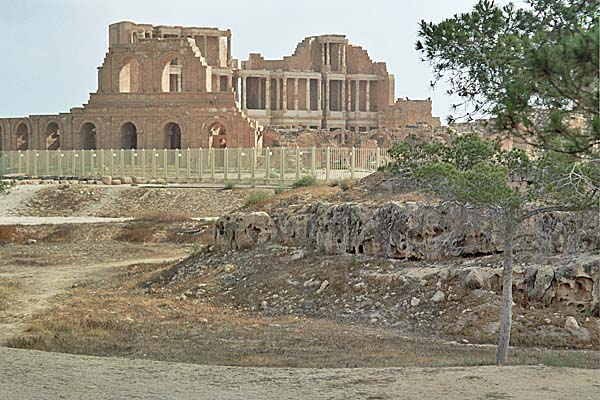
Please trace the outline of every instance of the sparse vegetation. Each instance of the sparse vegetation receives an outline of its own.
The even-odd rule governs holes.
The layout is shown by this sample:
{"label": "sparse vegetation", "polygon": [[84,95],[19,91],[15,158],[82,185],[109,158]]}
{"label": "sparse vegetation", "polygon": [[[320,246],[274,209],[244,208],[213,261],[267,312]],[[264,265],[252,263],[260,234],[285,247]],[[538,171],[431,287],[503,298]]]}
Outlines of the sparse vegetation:
{"label": "sparse vegetation", "polygon": [[229,182],[225,182],[223,189],[224,190],[231,190],[235,188],[235,183],[231,181],[227,181]]}
{"label": "sparse vegetation", "polygon": [[351,178],[347,178],[345,179],[335,180],[330,182],[331,187],[338,187],[343,191],[349,190],[351,188],[356,184],[356,180],[350,179]]}
{"label": "sparse vegetation", "polygon": [[265,191],[253,191],[247,198],[245,204],[246,207],[259,203],[260,203],[266,200],[270,197],[269,193]]}
{"label": "sparse vegetation", "polygon": [[306,175],[293,183],[292,185],[294,188],[307,187],[314,186],[318,185],[318,182],[315,176],[310,175]]}
{"label": "sparse vegetation", "polygon": [[19,236],[18,232],[16,227],[12,225],[0,225],[0,244],[5,244],[12,243],[18,240]]}

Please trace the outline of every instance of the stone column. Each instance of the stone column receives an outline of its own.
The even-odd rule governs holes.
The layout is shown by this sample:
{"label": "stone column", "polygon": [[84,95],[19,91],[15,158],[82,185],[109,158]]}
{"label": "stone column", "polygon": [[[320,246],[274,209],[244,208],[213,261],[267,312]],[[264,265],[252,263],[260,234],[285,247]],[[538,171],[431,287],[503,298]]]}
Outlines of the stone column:
{"label": "stone column", "polygon": [[360,80],[356,80],[355,83],[355,111],[360,111]]}
{"label": "stone column", "polygon": [[346,92],[347,100],[347,105],[346,109],[347,111],[351,111],[351,81],[347,80],[345,82],[347,86]]}
{"label": "stone column", "polygon": [[306,110],[309,111],[311,110],[311,98],[310,94],[311,80],[310,78],[306,78]]}
{"label": "stone column", "polygon": [[318,79],[317,82],[317,111],[321,112],[322,110],[322,79]]}
{"label": "stone column", "polygon": [[325,45],[327,46],[326,60],[326,64],[329,65],[331,64],[331,48],[330,43],[326,43]]}
{"label": "stone column", "polygon": [[268,77],[266,78],[265,87],[266,91],[265,98],[265,109],[269,110],[271,109],[271,105],[270,86],[271,81],[270,77]]}
{"label": "stone column", "polygon": [[346,111],[346,81],[344,80],[341,81],[341,100],[340,98],[341,111]]}
{"label": "stone column", "polygon": [[342,69],[342,46],[343,45],[339,44],[338,49],[338,65],[340,72]]}
{"label": "stone column", "polygon": [[298,87],[298,83],[299,79],[298,78],[294,78],[294,110],[296,110],[297,111],[299,107],[299,102]]}
{"label": "stone column", "polygon": [[229,91],[231,91],[233,87],[232,83],[232,79],[233,79],[232,75],[228,75],[227,78],[227,86],[226,90]]}
{"label": "stone column", "polygon": [[276,80],[275,78],[276,96],[276,103],[274,107],[272,108],[275,110],[279,110],[280,108],[280,102],[281,98],[280,93],[280,86],[281,88],[280,80],[278,77]]}
{"label": "stone column", "polygon": [[328,112],[330,111],[330,81],[328,77],[327,77],[325,83],[326,81],[325,88],[325,111]]}
{"label": "stone column", "polygon": [[368,113],[370,110],[370,80],[367,80],[366,83],[366,104],[365,108]]}
{"label": "stone column", "polygon": [[241,96],[242,110],[246,110],[246,106],[247,86],[247,77],[243,75],[242,79],[241,92]]}
{"label": "stone column", "polygon": [[342,52],[342,58],[341,63],[342,61],[342,66],[345,67],[346,65],[346,48],[345,44],[341,44]]}
{"label": "stone column", "polygon": [[282,98],[283,101],[282,102],[284,114],[287,110],[287,79],[284,75],[283,81]]}
{"label": "stone column", "polygon": [[262,109],[262,78],[258,77],[259,78],[255,78],[258,80],[257,91],[257,109]]}

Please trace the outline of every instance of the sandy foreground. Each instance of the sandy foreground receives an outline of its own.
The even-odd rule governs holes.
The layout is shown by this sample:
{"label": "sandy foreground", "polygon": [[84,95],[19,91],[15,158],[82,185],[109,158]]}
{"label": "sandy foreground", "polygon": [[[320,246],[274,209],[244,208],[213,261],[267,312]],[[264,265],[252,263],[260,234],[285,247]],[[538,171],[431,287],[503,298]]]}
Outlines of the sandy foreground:
{"label": "sandy foreground", "polygon": [[237,399],[501,399],[596,399],[600,389],[600,370],[591,370],[520,366],[499,368],[491,366],[481,367],[441,368],[297,369],[251,368],[211,366],[113,358],[107,358],[0,348],[0,399]]}

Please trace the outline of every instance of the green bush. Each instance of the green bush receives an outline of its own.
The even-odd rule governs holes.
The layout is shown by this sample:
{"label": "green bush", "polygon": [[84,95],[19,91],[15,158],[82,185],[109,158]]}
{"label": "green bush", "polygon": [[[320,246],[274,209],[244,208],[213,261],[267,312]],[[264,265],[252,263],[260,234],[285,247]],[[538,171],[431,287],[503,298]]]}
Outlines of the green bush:
{"label": "green bush", "polygon": [[311,176],[309,175],[301,178],[293,183],[292,185],[294,188],[305,187],[314,186],[318,185],[318,182],[315,176]]}
{"label": "green bush", "polygon": [[231,190],[235,187],[235,183],[230,181],[229,182],[225,182],[225,184],[223,190]]}
{"label": "green bush", "polygon": [[281,185],[279,186],[275,189],[275,194],[280,194],[284,192],[285,191],[285,187]]}
{"label": "green bush", "polygon": [[269,198],[270,196],[271,195],[267,192],[263,191],[255,191],[250,194],[246,200],[245,205],[248,206],[261,202]]}

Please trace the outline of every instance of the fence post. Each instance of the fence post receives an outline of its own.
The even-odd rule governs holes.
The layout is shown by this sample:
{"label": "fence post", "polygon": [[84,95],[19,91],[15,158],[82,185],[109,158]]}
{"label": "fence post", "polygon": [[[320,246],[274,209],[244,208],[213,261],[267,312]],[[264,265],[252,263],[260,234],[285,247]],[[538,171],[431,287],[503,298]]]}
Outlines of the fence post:
{"label": "fence post", "polygon": [[315,177],[316,177],[316,148],[313,146],[311,149],[311,175]]}
{"label": "fence post", "polygon": [[78,154],[77,154],[75,149],[72,150],[71,170],[71,176],[75,176],[76,174],[77,162]]}
{"label": "fence post", "polygon": [[228,149],[226,146],[223,150],[224,174],[224,181],[227,182],[228,180],[228,168],[229,164],[228,155]]}
{"label": "fence post", "polygon": [[124,177],[125,175],[125,156],[124,158],[125,153],[124,149],[121,149],[120,153],[120,173],[121,177]]}
{"label": "fence post", "polygon": [[106,168],[105,165],[105,159],[104,150],[102,149],[100,149],[100,159],[99,166],[101,171],[99,175],[100,175],[101,178],[104,173]]}
{"label": "fence post", "polygon": [[296,181],[300,179],[300,162],[301,162],[300,158],[301,154],[300,150],[298,146],[296,146]]}
{"label": "fence post", "polygon": [[163,153],[164,158],[163,161],[164,171],[164,175],[165,181],[168,181],[168,150],[164,148]]}
{"label": "fence post", "polygon": [[176,181],[179,181],[180,173],[180,160],[181,154],[179,149],[176,149],[175,152],[175,161],[174,159],[175,167],[175,175]]}
{"label": "fence post", "polygon": [[283,183],[285,176],[285,161],[286,149],[288,148],[283,147],[281,148],[280,149],[280,179],[281,183]]}
{"label": "fence post", "polygon": [[199,179],[198,177],[199,182],[202,182],[203,178],[203,162],[202,149],[201,147],[198,151],[198,165]]}
{"label": "fence post", "polygon": [[50,174],[50,155],[49,150],[46,150],[45,152],[46,166],[45,164],[46,174],[48,177]]}
{"label": "fence post", "polygon": [[187,178],[190,179],[191,177],[191,150],[188,146],[187,153],[187,160],[186,158],[187,164]]}
{"label": "fence post", "polygon": [[242,147],[238,148],[238,161],[237,159],[238,166],[238,181],[242,182],[242,158],[244,153],[242,151]]}
{"label": "fence post", "polygon": [[83,150],[80,151],[81,163],[81,175],[82,177],[85,176],[85,151]]}
{"label": "fence post", "polygon": [[96,171],[95,164],[95,160],[97,156],[97,155],[94,150],[90,150],[90,173],[92,177],[94,177],[96,176],[95,169]]}
{"label": "fence post", "polygon": [[131,149],[131,174],[132,180],[134,176],[135,178],[135,170],[136,160],[138,155],[135,149]]}
{"label": "fence post", "polygon": [[62,159],[64,156],[64,155],[59,149],[58,166],[58,176],[61,177],[62,175]]}
{"label": "fence post", "polygon": [[112,150],[114,149],[110,149],[110,157],[111,161],[110,166],[110,173],[111,177],[114,177],[114,166],[116,155],[116,153]]}
{"label": "fence post", "polygon": [[157,154],[156,149],[153,148],[152,153],[151,170],[152,178],[155,179],[157,178],[157,164],[158,152]]}
{"label": "fence post", "polygon": [[251,179],[253,185],[255,183],[256,163],[256,147],[253,147],[251,151]]}
{"label": "fence post", "polygon": [[146,154],[145,149],[141,149],[141,176],[142,178],[146,178]]}
{"label": "fence post", "polygon": [[30,175],[30,150],[26,150],[26,156],[25,154],[26,160],[26,175]]}
{"label": "fence post", "polygon": [[214,163],[215,157],[215,152],[214,148],[211,148],[210,151],[210,163],[211,171],[210,175],[211,177],[211,181],[214,182],[215,180],[215,161]]}
{"label": "fence post", "polygon": [[331,155],[331,150],[329,146],[326,149],[326,162],[325,181],[328,182],[330,177],[330,173]]}
{"label": "fence post", "polygon": [[355,171],[356,163],[357,149],[354,147],[352,147],[351,152],[351,179],[354,180],[355,178]]}
{"label": "fence post", "polygon": [[35,151],[33,163],[34,163],[33,168],[33,175],[36,176],[37,176],[37,166],[38,162],[37,160],[39,156],[39,153],[36,151]]}
{"label": "fence post", "polygon": [[266,173],[266,183],[268,183],[270,179],[270,153],[271,155],[270,149],[268,146],[266,149],[265,161]]}
{"label": "fence post", "polygon": [[378,169],[381,165],[381,150],[378,146],[376,149],[376,169]]}

